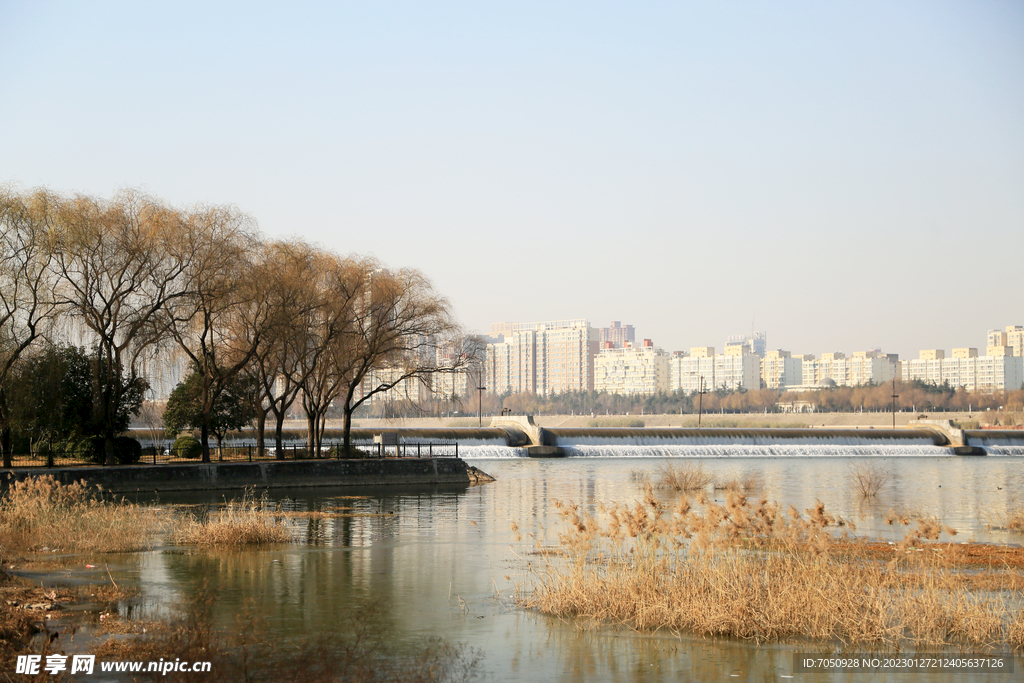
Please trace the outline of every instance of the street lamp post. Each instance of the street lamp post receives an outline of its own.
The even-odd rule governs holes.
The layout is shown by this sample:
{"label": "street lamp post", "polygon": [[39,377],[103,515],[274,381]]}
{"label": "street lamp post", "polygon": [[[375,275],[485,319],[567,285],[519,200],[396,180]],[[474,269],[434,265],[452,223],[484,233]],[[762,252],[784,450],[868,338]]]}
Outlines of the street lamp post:
{"label": "street lamp post", "polygon": [[479,400],[478,401],[478,426],[482,428],[482,395],[486,388],[485,386],[477,386]]}
{"label": "street lamp post", "polygon": [[705,381],[703,376],[700,376],[698,392],[699,398],[699,402],[698,423],[697,428],[700,429],[701,427],[702,409],[702,403],[703,395],[707,393]]}
{"label": "street lamp post", "polygon": [[892,383],[892,419],[893,429],[897,428],[896,427],[896,400],[899,396],[896,392],[895,378],[893,378]]}

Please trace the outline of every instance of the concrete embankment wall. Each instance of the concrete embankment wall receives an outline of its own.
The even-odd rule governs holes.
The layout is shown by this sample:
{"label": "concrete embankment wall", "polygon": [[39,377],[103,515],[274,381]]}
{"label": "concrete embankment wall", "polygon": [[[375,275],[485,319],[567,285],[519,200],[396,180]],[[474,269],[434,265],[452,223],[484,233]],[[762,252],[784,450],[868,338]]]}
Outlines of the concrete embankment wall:
{"label": "concrete embankment wall", "polygon": [[[232,463],[145,465],[61,468],[20,468],[9,470],[9,476],[18,481],[33,476],[51,475],[66,485],[79,480],[102,486],[106,490],[116,493],[210,490],[240,490],[250,486],[261,488],[292,488],[296,487],[470,484],[484,480],[479,471],[457,458],[273,461],[253,463]],[[5,484],[10,482],[11,478],[4,478]]]}

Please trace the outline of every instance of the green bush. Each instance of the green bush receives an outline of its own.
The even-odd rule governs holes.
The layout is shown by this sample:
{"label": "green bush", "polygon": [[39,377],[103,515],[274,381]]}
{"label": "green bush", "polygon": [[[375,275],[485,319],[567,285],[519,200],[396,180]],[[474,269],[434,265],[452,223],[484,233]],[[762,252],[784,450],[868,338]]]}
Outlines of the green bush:
{"label": "green bush", "polygon": [[114,439],[115,455],[119,464],[133,464],[139,462],[141,457],[142,449],[141,443],[132,437],[120,436]]}
{"label": "green bush", "polygon": [[[106,460],[105,441],[104,437],[98,436],[90,439],[85,439],[73,446],[76,457],[95,464],[105,464]],[[133,438],[125,436],[114,437],[114,455],[116,464],[133,464],[140,460],[142,447],[140,442]]]}
{"label": "green bush", "polygon": [[91,439],[87,438],[78,439],[70,438],[64,442],[64,452],[70,457],[85,461],[92,461],[94,450]]}
{"label": "green bush", "polygon": [[376,457],[354,446],[351,446],[346,454],[343,444],[337,444],[330,447],[328,453],[329,457],[347,459],[364,459],[370,457]]}
{"label": "green bush", "polygon": [[202,447],[200,442],[195,438],[188,435],[177,437],[172,447],[172,455],[179,457],[191,459],[199,459],[202,455]]}

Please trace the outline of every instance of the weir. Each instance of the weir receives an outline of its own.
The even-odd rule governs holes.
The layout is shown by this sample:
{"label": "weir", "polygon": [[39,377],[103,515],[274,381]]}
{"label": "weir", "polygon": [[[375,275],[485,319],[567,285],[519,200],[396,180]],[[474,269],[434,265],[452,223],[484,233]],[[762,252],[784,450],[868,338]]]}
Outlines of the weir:
{"label": "weir", "polygon": [[[662,427],[628,428],[544,428],[534,422],[533,415],[494,417],[487,428],[428,428],[352,429],[352,438],[355,443],[372,442],[375,436],[388,432],[407,443],[459,443],[460,453],[470,457],[563,457],[568,455],[625,454],[711,456],[744,455],[788,456],[843,455],[1024,455],[1024,430],[960,430],[947,421],[914,421],[905,429],[761,428],[684,428]],[[290,430],[285,437],[287,442],[304,441],[305,432]],[[341,430],[327,429],[324,442],[341,440]]]}

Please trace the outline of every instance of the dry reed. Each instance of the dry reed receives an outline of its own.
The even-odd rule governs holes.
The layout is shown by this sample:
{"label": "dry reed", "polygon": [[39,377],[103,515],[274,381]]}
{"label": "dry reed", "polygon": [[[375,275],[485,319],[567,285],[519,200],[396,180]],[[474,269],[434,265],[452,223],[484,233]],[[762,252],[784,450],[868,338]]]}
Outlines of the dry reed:
{"label": "dry reed", "polygon": [[670,508],[648,489],[642,504],[599,506],[596,517],[575,504],[557,503],[567,527],[558,539],[566,557],[548,556],[533,571],[532,592],[519,592],[518,603],[554,615],[620,623],[642,630],[670,629],[706,636],[731,636],[763,642],[805,637],[871,646],[958,645],[987,649],[1003,647],[1024,648],[1024,598],[1016,572],[1010,577],[993,570],[985,591],[972,591],[959,572],[943,564],[940,553],[925,551],[955,547],[935,542],[952,531],[933,518],[921,518],[900,543],[892,545],[890,560],[880,560],[854,552],[858,544],[846,537],[853,524],[827,512],[820,501],[802,514],[792,507],[784,511],[764,498],[752,503],[741,493],[728,490],[724,506],[710,501],[702,492],[697,498],[698,512],[685,497]]}
{"label": "dry reed", "polygon": [[207,547],[236,547],[291,542],[293,539],[289,525],[283,516],[267,509],[266,500],[256,499],[249,492],[239,501],[231,500],[223,510],[212,513],[204,519],[189,516],[174,528],[173,538],[176,543],[184,545],[195,545]]}
{"label": "dry reed", "polygon": [[1024,532],[1024,507],[1012,506],[1004,513],[989,513],[984,515],[987,526],[992,529],[1020,532]]}
{"label": "dry reed", "polygon": [[737,476],[722,480],[716,480],[713,485],[714,490],[721,490],[747,493],[760,490],[764,488],[764,479],[762,475],[758,470],[748,472],[744,472]]}
{"label": "dry reed", "polygon": [[629,473],[629,481],[640,486],[645,486],[649,484],[651,479],[649,471],[640,469],[631,469]]}
{"label": "dry reed", "polygon": [[859,492],[863,498],[874,497],[888,481],[891,475],[889,469],[880,463],[858,463],[850,465],[848,473],[852,488]]}
{"label": "dry reed", "polygon": [[704,467],[703,462],[685,461],[681,463],[668,462],[659,467],[658,471],[657,486],[678,491],[696,491],[705,489],[712,482],[712,476]]}
{"label": "dry reed", "polygon": [[48,475],[13,482],[0,501],[0,548],[7,554],[47,550],[67,552],[125,552],[151,547],[155,532],[163,528],[163,522],[158,512],[150,508],[105,498],[100,488],[87,485],[79,481],[66,486]]}
{"label": "dry reed", "polygon": [[1024,531],[1024,508],[1015,508],[1008,511],[1005,526],[1005,528],[1014,531]]}

